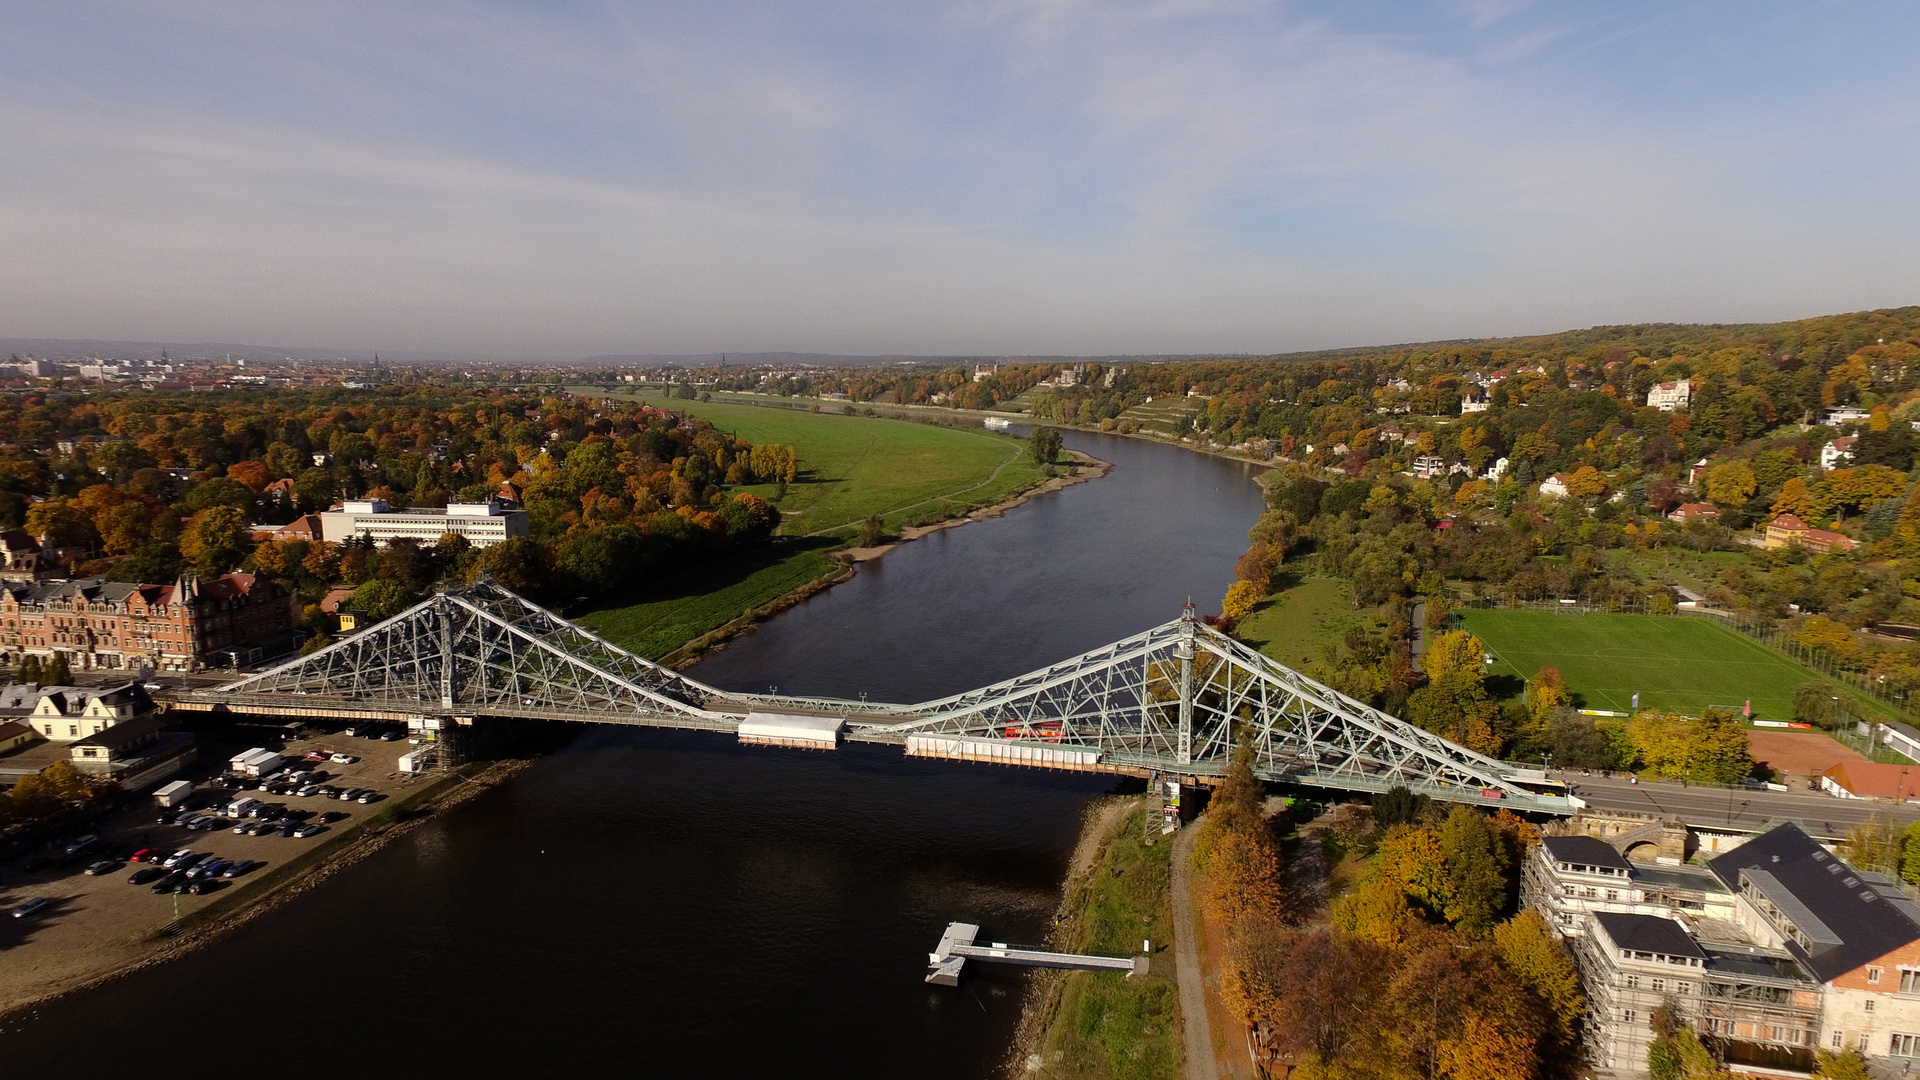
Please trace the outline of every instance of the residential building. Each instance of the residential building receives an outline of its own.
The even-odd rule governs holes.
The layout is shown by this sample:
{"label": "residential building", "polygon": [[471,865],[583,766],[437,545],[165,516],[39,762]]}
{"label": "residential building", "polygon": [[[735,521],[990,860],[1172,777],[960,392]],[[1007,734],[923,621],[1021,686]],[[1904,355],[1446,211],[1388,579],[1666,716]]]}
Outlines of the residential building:
{"label": "residential building", "polygon": [[249,526],[254,541],[285,541],[302,540],[310,542],[324,538],[323,528],[319,514],[305,514],[284,525],[256,524]]}
{"label": "residential building", "polygon": [[1905,801],[1920,797],[1920,765],[1887,764],[1862,761],[1849,761],[1836,764],[1821,774],[1818,781],[1820,788],[1838,797],[1852,799],[1878,799]]}
{"label": "residential building", "polygon": [[1538,493],[1543,497],[1560,498],[1568,496],[1565,474],[1555,474],[1540,484]]}
{"label": "residential building", "polygon": [[1717,521],[1720,516],[1718,508],[1710,503],[1684,503],[1667,515],[1670,520],[1681,523],[1696,521]]}
{"label": "residential building", "polygon": [[43,544],[22,529],[0,530],[0,579],[11,580],[36,580],[51,569],[50,560],[44,557]]}
{"label": "residential building", "polygon": [[381,547],[393,539],[409,538],[431,546],[447,533],[464,537],[476,549],[529,535],[527,513],[523,510],[505,508],[496,497],[481,503],[454,503],[445,508],[393,508],[382,499],[350,500],[339,510],[331,510],[320,515],[325,540],[337,543],[366,538]]}
{"label": "residential building", "polygon": [[103,689],[68,686],[37,687],[39,698],[26,720],[42,737],[55,742],[69,741],[100,734],[109,728],[154,710],[154,704],[138,683],[129,683]]}
{"label": "residential building", "polygon": [[1853,550],[1856,545],[1851,538],[1833,531],[1812,528],[1795,515],[1783,514],[1775,518],[1767,527],[1763,545],[1769,548],[1782,548],[1792,543],[1798,543],[1816,553],[1836,551],[1844,552]]}
{"label": "residential building", "polygon": [[1855,423],[1865,421],[1870,418],[1870,411],[1854,407],[1840,407],[1829,410],[1824,416],[1823,423],[1827,426],[1837,426],[1847,423]]}
{"label": "residential building", "polygon": [[1587,837],[1546,837],[1524,867],[1523,897],[1570,941],[1589,1004],[1585,1035],[1592,1065],[1622,1077],[1646,1076],[1651,1012],[1664,1005],[1713,1040],[1730,1065],[1805,1074],[1817,1047],[1858,1049],[1883,1074],[1897,1074],[1920,1058],[1920,907],[1886,877],[1849,867],[1794,824],[1784,824],[1708,861],[1705,867],[1647,866],[1610,854],[1611,846]]}
{"label": "residential building", "polygon": [[191,733],[163,731],[158,716],[145,716],[118,724],[71,744],[69,751],[73,767],[81,773],[115,781],[125,788],[136,789],[149,786],[176,774],[198,757],[197,741]]}
{"label": "residential building", "polygon": [[293,627],[295,597],[269,579],[237,572],[208,582],[186,577],[170,585],[118,583],[92,578],[40,583],[0,582],[0,651],[10,663],[27,654],[49,660],[57,652],[65,654],[76,671],[103,668],[193,670],[217,664],[247,662],[292,650],[298,643]]}
{"label": "residential building", "polygon": [[1648,391],[1647,406],[1670,412],[1689,406],[1691,395],[1691,384],[1689,379],[1659,383]]}
{"label": "residential building", "polygon": [[1711,467],[1710,460],[1703,457],[1689,467],[1688,484],[1693,485],[1699,484]]}
{"label": "residential building", "polygon": [[4,754],[39,739],[38,733],[29,725],[18,720],[0,721],[0,754]]}
{"label": "residential building", "polygon": [[1522,866],[1522,902],[1540,912],[1561,935],[1573,937],[1586,932],[1587,915],[1601,911],[1629,914],[1665,914],[1678,911],[1725,919],[1733,918],[1734,901],[1730,892],[1709,872],[1699,867],[1630,861],[1606,841],[1585,835],[1545,836]]}
{"label": "residential building", "polygon": [[1834,438],[1823,445],[1820,452],[1820,467],[1823,471],[1833,469],[1853,460],[1853,448],[1859,438],[1856,434]]}
{"label": "residential building", "polygon": [[1897,721],[1890,721],[1877,724],[1877,734],[1881,743],[1890,747],[1907,757],[1920,762],[1920,729],[1906,723]]}
{"label": "residential building", "polygon": [[1463,399],[1461,403],[1461,411],[1463,415],[1488,411],[1491,407],[1492,401],[1488,398],[1476,395],[1471,397]]}
{"label": "residential building", "polygon": [[1416,457],[1412,463],[1412,470],[1417,477],[1426,478],[1444,476],[1446,472],[1446,462],[1437,455],[1422,455]]}
{"label": "residential building", "polygon": [[1501,457],[1491,464],[1483,475],[1487,479],[1496,481],[1506,476],[1510,469],[1510,459],[1506,457]]}

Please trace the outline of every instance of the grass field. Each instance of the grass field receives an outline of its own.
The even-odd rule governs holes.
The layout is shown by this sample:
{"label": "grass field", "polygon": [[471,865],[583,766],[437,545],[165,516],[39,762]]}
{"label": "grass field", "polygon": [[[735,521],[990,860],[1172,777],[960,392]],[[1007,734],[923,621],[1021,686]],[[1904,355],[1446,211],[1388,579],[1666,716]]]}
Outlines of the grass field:
{"label": "grass field", "polygon": [[1497,661],[1489,671],[1525,679],[1542,667],[1555,667],[1586,708],[1631,712],[1633,695],[1639,692],[1641,705],[1695,713],[1709,706],[1738,707],[1751,698],[1756,718],[1790,719],[1793,688],[1821,677],[1708,618],[1474,609],[1460,613],[1466,625],[1488,648]]}
{"label": "grass field", "polygon": [[654,660],[752,610],[830,573],[835,565],[825,552],[832,542],[774,544],[664,580],[576,618],[579,623],[616,644]]}
{"label": "grass field", "polygon": [[1284,665],[1301,670],[1322,659],[1324,645],[1341,642],[1348,628],[1367,624],[1371,616],[1353,608],[1351,583],[1335,578],[1310,578],[1284,588],[1260,603],[1253,613],[1240,622],[1236,635]]}
{"label": "grass field", "polygon": [[[782,531],[786,536],[849,535],[870,515],[878,514],[890,530],[917,519],[931,521],[1002,501],[1041,479],[1041,470],[1025,456],[1025,441],[992,432],[880,418],[857,417],[718,402],[705,403],[632,395],[656,406],[691,413],[751,442],[793,445],[799,455],[801,475],[776,502],[784,517]],[[745,489],[774,501],[774,486],[757,485]]]}
{"label": "grass field", "polygon": [[[1076,1080],[1175,1080],[1181,1073],[1182,1054],[1173,953],[1164,950],[1153,957],[1147,974],[1122,979],[1108,973],[1076,972],[1064,974],[1057,1009],[1040,1042],[1045,1070],[1033,1075]],[[1143,939],[1158,943],[1172,941],[1170,841],[1147,846],[1139,821],[1143,800],[1102,847],[1096,867],[1067,905],[1074,915],[1064,947],[1070,951],[1112,956],[1132,956]]]}

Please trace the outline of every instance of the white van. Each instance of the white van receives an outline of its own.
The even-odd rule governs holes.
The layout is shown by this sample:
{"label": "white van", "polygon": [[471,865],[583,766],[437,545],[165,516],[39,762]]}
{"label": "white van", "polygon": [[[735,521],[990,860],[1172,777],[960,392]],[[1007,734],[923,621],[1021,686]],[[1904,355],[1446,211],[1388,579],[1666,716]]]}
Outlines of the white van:
{"label": "white van", "polygon": [[244,797],[234,801],[229,805],[227,813],[229,817],[236,818],[245,817],[253,808],[263,805],[259,799],[251,797]]}

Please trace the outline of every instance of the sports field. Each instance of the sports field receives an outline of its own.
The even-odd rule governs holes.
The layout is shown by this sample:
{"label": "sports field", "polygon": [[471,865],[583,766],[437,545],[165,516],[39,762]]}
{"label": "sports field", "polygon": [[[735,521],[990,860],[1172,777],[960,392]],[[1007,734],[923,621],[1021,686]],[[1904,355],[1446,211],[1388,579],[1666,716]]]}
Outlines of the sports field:
{"label": "sports field", "polygon": [[1642,708],[1657,707],[1695,713],[1709,706],[1737,708],[1751,698],[1756,718],[1790,719],[1793,688],[1821,677],[1709,618],[1471,609],[1460,615],[1496,660],[1488,672],[1528,678],[1543,667],[1554,667],[1587,708],[1629,712],[1636,692]]}

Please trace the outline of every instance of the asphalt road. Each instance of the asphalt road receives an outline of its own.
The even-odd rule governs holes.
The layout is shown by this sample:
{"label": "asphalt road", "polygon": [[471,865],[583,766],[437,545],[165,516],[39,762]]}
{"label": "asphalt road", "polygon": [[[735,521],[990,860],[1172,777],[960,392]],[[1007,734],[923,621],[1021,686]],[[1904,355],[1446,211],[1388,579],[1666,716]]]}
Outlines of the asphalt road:
{"label": "asphalt road", "polygon": [[1758,828],[1773,820],[1795,820],[1822,838],[1843,838],[1849,829],[1878,815],[1891,813],[1902,822],[1920,820],[1920,805],[1846,799],[1804,790],[1786,792],[1687,786],[1670,782],[1642,782],[1636,785],[1623,778],[1608,778],[1556,772],[1555,777],[1571,783],[1575,795],[1586,801],[1593,810],[1614,810],[1679,817],[1688,824],[1700,827]]}

